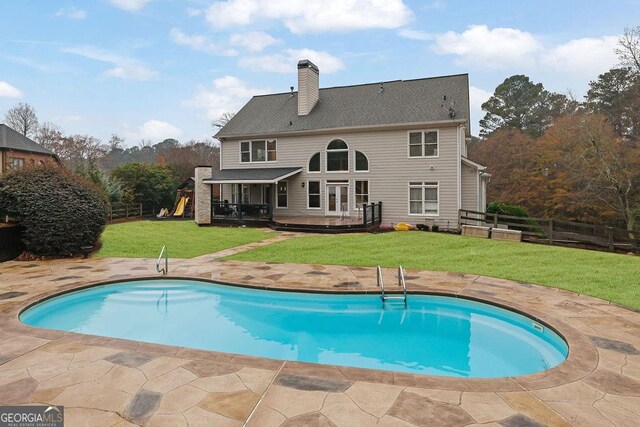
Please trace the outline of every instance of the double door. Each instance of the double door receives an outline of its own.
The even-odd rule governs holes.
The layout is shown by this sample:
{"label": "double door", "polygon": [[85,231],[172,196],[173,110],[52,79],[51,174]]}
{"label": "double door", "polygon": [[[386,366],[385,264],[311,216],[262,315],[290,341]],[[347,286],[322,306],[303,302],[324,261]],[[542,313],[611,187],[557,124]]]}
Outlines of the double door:
{"label": "double door", "polygon": [[348,184],[327,184],[326,191],[326,215],[333,216],[348,215],[349,206],[348,199],[349,188]]}

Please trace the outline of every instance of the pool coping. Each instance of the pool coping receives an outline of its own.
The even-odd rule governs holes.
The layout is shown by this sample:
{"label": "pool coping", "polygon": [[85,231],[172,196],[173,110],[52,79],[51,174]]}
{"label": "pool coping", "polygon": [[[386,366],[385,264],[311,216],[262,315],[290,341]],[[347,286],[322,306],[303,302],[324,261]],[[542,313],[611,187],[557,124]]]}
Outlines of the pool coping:
{"label": "pool coping", "polygon": [[[428,295],[460,298],[496,306],[525,316],[551,329],[569,345],[567,359],[557,366],[546,371],[515,377],[485,378],[467,378],[405,373],[400,372],[276,359],[169,345],[33,327],[22,323],[19,318],[20,314],[38,303],[70,293],[95,287],[139,280],[158,280],[158,276],[140,276],[69,285],[64,289],[39,293],[21,302],[12,311],[12,326],[8,332],[26,335],[38,338],[57,339],[64,337],[69,342],[97,345],[107,343],[118,348],[129,349],[134,345],[141,345],[151,352],[155,351],[161,354],[178,354],[184,352],[197,359],[220,360],[240,358],[260,364],[266,362],[268,366],[282,365],[284,372],[303,372],[307,375],[324,375],[332,371],[348,380],[447,390],[459,390],[505,392],[543,389],[559,386],[582,379],[595,370],[598,364],[598,353],[596,347],[588,337],[563,321],[531,308],[526,308],[503,299],[488,295],[479,296],[470,291],[447,292],[442,290],[432,291],[413,289],[407,291],[407,295]],[[198,276],[168,275],[161,279],[194,280],[215,284],[273,291],[324,294],[376,295],[380,293],[369,290],[317,289],[291,286],[279,287],[246,283],[236,283],[204,278]],[[401,292],[387,291],[388,295]]]}

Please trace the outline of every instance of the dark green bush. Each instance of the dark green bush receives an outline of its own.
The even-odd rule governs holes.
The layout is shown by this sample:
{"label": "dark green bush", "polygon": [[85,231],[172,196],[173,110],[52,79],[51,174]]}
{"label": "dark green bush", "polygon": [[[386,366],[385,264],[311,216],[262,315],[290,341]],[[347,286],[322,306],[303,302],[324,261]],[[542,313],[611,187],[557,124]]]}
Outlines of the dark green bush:
{"label": "dark green bush", "polygon": [[529,217],[528,213],[522,208],[518,206],[514,205],[507,204],[494,202],[494,203],[489,204],[486,210],[487,213],[493,213],[501,215],[506,215],[522,217]]}
{"label": "dark green bush", "polygon": [[81,252],[82,247],[95,245],[99,238],[106,224],[108,216],[108,204],[98,188],[88,180],[54,164],[47,164],[43,166],[29,166],[10,172],[0,178],[0,214],[8,215],[17,219],[23,228],[22,239],[26,250],[37,255],[69,256]]}

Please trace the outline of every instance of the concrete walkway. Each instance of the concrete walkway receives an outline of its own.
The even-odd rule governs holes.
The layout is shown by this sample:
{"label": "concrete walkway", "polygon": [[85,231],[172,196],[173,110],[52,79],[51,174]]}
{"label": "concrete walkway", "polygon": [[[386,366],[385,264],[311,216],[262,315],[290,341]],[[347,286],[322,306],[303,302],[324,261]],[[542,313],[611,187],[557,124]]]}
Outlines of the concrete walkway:
{"label": "concrete walkway", "polygon": [[[0,404],[65,404],[66,426],[198,426],[309,426],[451,426],[464,425],[541,426],[640,426],[640,313],[597,299],[560,290],[495,278],[428,271],[408,271],[408,286],[411,292],[438,293],[484,300],[526,312],[558,330],[570,344],[569,360],[547,372],[519,377],[496,379],[471,379],[438,377],[267,359],[33,328],[20,323],[17,315],[27,305],[48,296],[99,282],[155,276],[155,259],[76,259],[41,262],[9,262],[0,264]],[[377,292],[374,269],[361,267],[221,261],[223,256],[293,237],[283,233],[266,241],[187,260],[170,260],[170,275],[228,282],[270,289],[322,290],[329,292]],[[385,281],[393,284],[395,270],[384,269]]]}

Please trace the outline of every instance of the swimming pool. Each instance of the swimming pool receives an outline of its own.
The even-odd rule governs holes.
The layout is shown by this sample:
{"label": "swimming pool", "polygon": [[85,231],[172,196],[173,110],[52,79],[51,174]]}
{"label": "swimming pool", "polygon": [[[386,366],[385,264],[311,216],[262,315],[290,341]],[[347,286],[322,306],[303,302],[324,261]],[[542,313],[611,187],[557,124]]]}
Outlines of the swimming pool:
{"label": "swimming pool", "polygon": [[556,333],[525,316],[491,305],[460,298],[409,294],[408,305],[386,303],[384,310],[378,295],[319,294],[258,290],[191,280],[160,279],[134,281],[93,287],[51,298],[27,309],[20,316],[21,321],[31,326],[133,340],[278,359],[444,376],[488,378],[524,375],[552,368],[566,359],[569,347]]}

